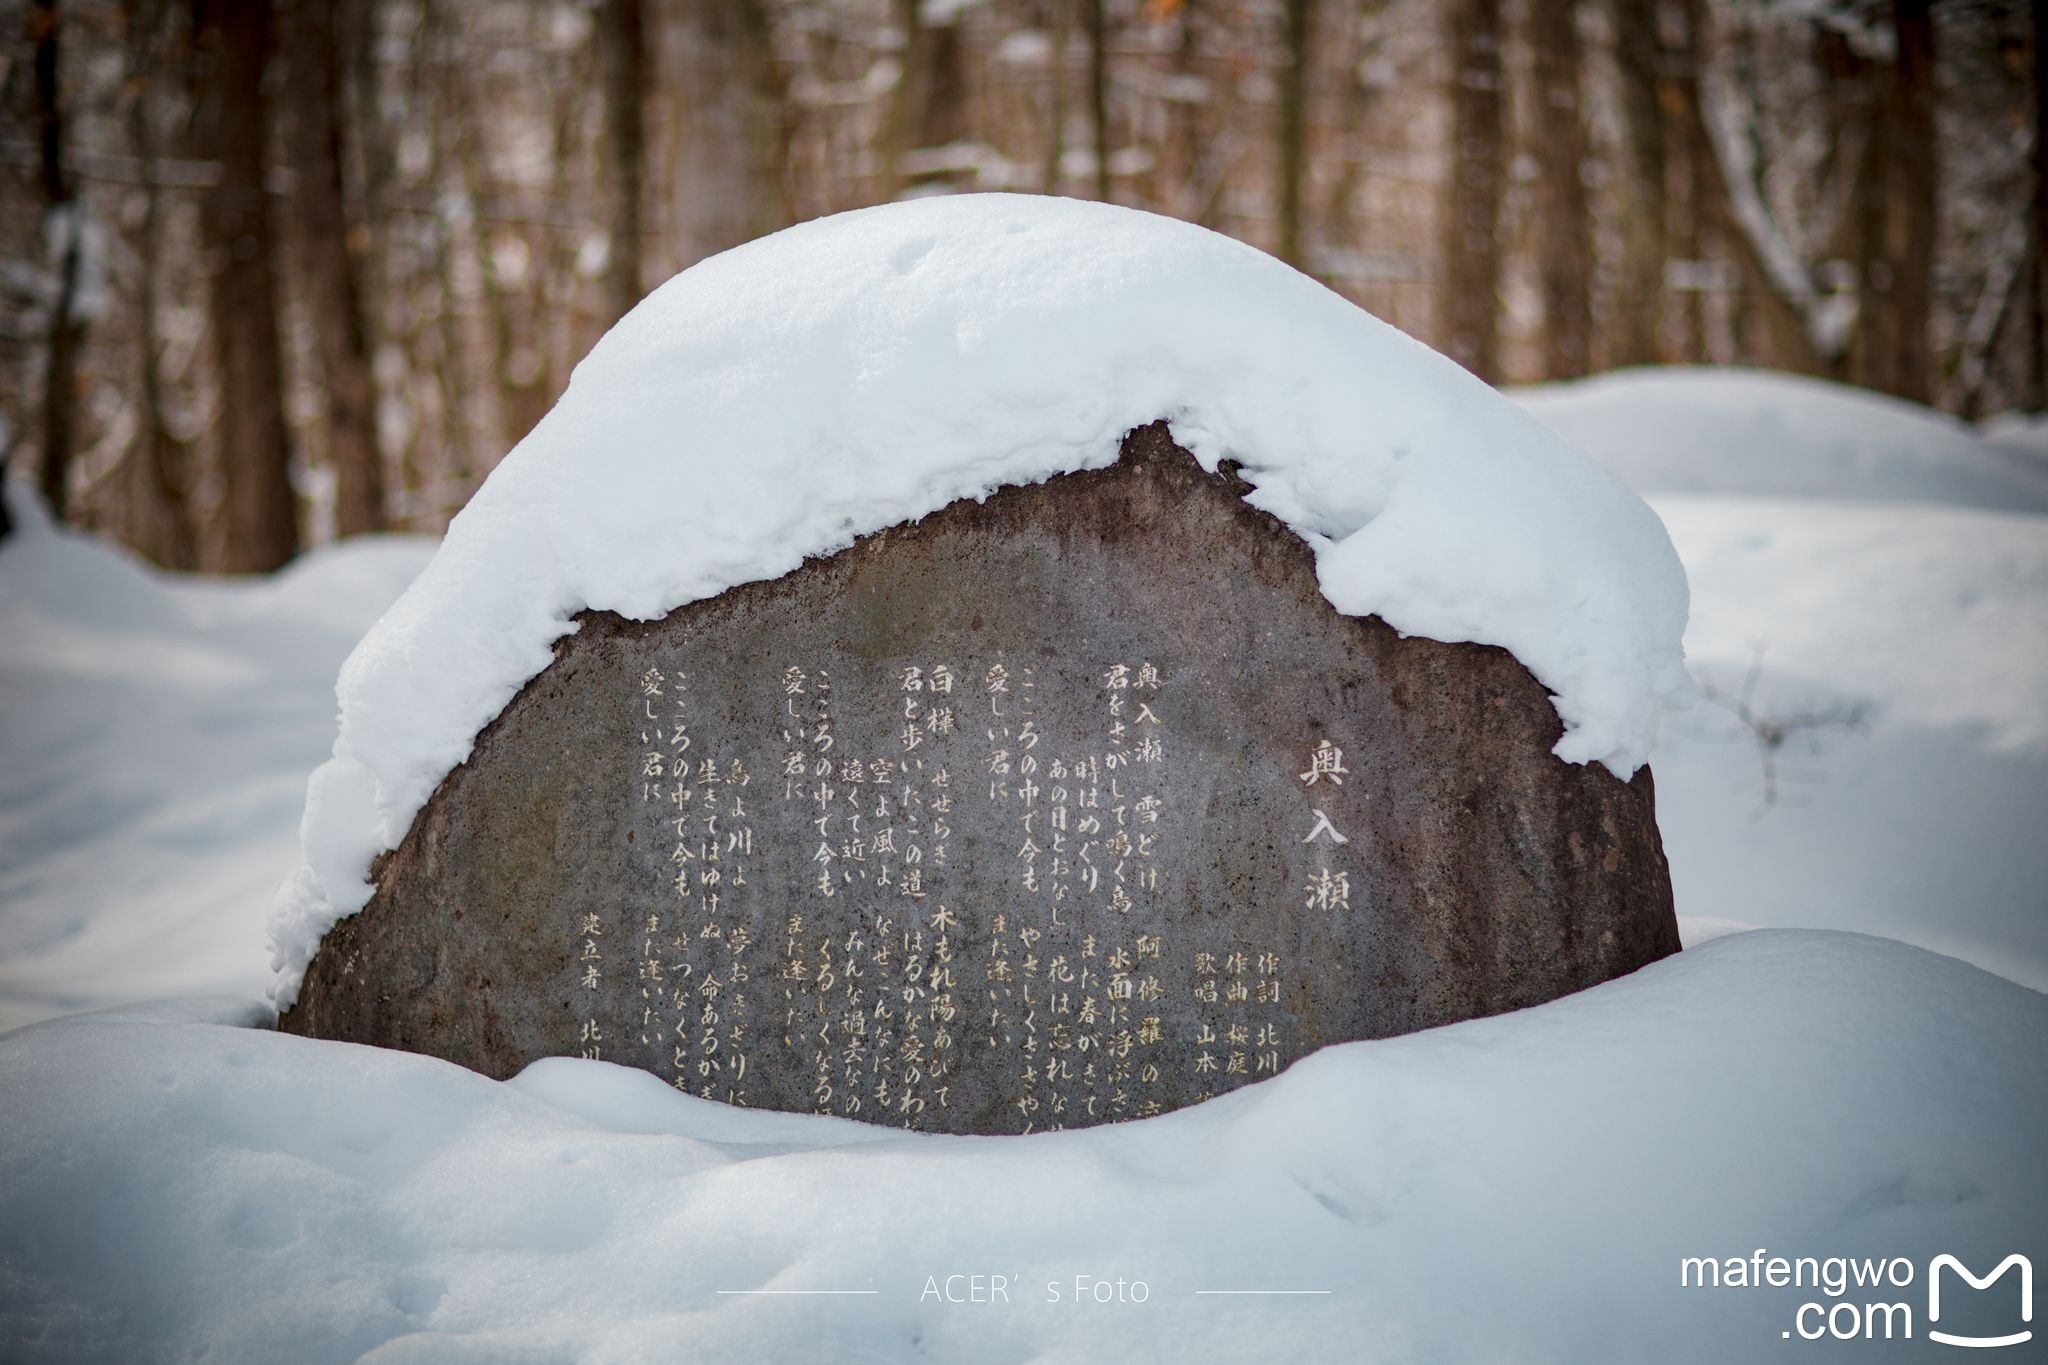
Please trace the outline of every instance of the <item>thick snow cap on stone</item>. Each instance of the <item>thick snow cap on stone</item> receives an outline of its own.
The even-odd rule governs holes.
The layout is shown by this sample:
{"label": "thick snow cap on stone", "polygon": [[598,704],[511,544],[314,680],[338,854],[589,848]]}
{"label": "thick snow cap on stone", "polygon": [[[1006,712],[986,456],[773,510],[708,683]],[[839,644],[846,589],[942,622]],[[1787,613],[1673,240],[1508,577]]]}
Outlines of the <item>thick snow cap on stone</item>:
{"label": "thick snow cap on stone", "polygon": [[1129,209],[1043,197],[982,195],[918,200],[808,223],[706,260],[656,290],[595,345],[559,401],[455,518],[435,559],[343,665],[335,753],[310,780],[300,863],[283,888],[272,922],[276,1004],[288,1007],[322,934],[368,901],[371,859],[398,844],[426,799],[588,608],[646,620],[748,581],[771,579],[866,535],[1001,488],[1113,463],[1125,432],[1160,418],[1207,469],[1233,459],[1256,490],[1248,500],[1283,519],[1317,550],[1322,591],[1345,614],[1378,616],[1403,633],[1505,646],[1552,692],[1565,728],[1556,755],[1631,776],[1649,752],[1663,704],[1691,697],[1682,651],[1688,587],[1661,522],[1618,480],[1457,366],[1264,253],[1204,229]]}

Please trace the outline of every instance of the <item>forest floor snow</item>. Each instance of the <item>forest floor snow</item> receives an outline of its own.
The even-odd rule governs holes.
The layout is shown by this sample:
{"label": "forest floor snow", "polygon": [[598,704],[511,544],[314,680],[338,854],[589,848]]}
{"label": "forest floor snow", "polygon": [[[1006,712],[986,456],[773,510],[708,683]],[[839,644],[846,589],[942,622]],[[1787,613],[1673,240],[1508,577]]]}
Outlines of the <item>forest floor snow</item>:
{"label": "forest floor snow", "polygon": [[[1689,663],[1707,698],[1668,719],[1651,762],[1688,952],[1621,981],[1521,1014],[1316,1054],[1277,1079],[1161,1120],[1024,1139],[917,1138],[830,1120],[726,1110],[601,1063],[551,1060],[502,1085],[426,1058],[280,1036],[263,1028],[268,904],[293,860],[305,778],[334,738],[334,673],[351,644],[426,562],[432,542],[393,537],[321,549],[272,579],[232,582],[159,574],[98,543],[30,524],[0,554],[0,1028],[36,1024],[0,1038],[0,1358],[257,1360],[979,1359],[1730,1360],[1829,1352],[1788,1333],[1814,1289],[1680,1289],[1682,1256],[1902,1256],[1920,1272],[1911,1288],[1843,1297],[1911,1302],[1923,1352],[1928,1257],[1946,1250],[1984,1272],[2010,1250],[2047,1258],[2048,1188],[2038,1149],[2048,1125],[2048,790],[2048,524],[2007,444],[1948,464],[1858,436],[1885,400],[1757,376],[1649,372],[1520,397],[1643,492],[1664,519],[1692,579]],[[1693,431],[1675,388],[1735,383],[1757,409],[1718,481],[1633,465],[1608,433]],[[1004,1277],[1007,1302],[945,1303],[952,1274]],[[1124,1302],[1095,1303],[1093,1285],[1123,1277]],[[1202,1291],[1330,1289],[1288,1297]]]}
{"label": "forest floor snow", "polygon": [[[728,1109],[611,1063],[553,1058],[502,1084],[422,1056],[275,1034],[234,1002],[65,1018],[0,1037],[0,1093],[10,1096],[0,1149],[0,1341],[9,1360],[444,1361],[1701,1361],[1802,1357],[1799,1306],[1839,1301],[1817,1289],[1680,1287],[1684,1257],[1904,1258],[1919,1271],[1910,1290],[1854,1291],[1840,1302],[1907,1301],[1924,1350],[1924,1267],[1949,1252],[1982,1273],[2048,1227],[2039,1138],[2048,1120],[2048,997],[1920,949],[1857,935],[1773,930],[1727,937],[1536,1010],[1312,1054],[1275,1079],[1155,1120],[1015,1139],[909,1135],[833,1119]],[[1976,1320],[1952,1292],[1941,1326],[1963,1332]]]}

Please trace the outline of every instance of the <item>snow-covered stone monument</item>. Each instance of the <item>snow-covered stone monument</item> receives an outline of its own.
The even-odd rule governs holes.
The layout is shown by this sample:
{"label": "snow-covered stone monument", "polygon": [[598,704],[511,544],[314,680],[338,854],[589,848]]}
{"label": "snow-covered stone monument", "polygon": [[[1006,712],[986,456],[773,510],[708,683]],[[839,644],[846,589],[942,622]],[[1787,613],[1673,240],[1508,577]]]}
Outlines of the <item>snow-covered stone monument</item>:
{"label": "snow-covered stone monument", "polygon": [[597,346],[559,404],[458,517],[435,561],[345,666],[340,739],[310,787],[303,857],[274,920],[284,1029],[435,1054],[499,1077],[553,1054],[638,1065],[696,1096],[951,1132],[1012,1133],[1154,1115],[1274,1074],[1314,1049],[1536,1004],[1630,971],[1679,947],[1644,757],[1664,702],[1684,698],[1685,580],[1659,522],[1633,494],[1473,378],[1279,263],[1203,230],[1125,210],[1040,198],[977,196],[893,206],[806,225],[705,262],[656,292]]}

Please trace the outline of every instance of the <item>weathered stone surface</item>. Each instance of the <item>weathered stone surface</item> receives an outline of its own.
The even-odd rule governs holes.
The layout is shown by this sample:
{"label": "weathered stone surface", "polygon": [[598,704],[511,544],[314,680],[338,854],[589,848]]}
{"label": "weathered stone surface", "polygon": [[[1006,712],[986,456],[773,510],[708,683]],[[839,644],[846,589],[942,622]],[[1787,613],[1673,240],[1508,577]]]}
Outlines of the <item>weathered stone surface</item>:
{"label": "weathered stone surface", "polygon": [[1628,783],[1550,755],[1561,728],[1544,689],[1504,650],[1401,638],[1379,620],[1344,618],[1319,594],[1309,547],[1190,460],[1158,425],[1132,433],[1118,465],[967,503],[648,624],[594,612],[489,728],[377,870],[373,901],[328,934],[283,1029],[416,1050],[502,1077],[543,1056],[577,1053],[640,1066],[698,1095],[954,1132],[1003,1133],[1096,1123],[1171,1109],[1271,1074],[1314,1049],[1532,1005],[1630,971],[1679,947],[1647,769]]}

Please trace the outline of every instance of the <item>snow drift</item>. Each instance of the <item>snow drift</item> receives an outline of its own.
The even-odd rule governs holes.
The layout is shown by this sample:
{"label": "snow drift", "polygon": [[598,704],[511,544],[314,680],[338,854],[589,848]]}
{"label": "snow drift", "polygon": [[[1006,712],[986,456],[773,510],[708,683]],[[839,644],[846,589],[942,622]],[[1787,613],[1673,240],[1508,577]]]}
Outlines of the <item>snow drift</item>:
{"label": "snow drift", "polygon": [[2048,513],[2048,467],[2026,449],[2029,427],[1979,431],[1946,414],[1894,397],[1831,382],[1777,372],[1707,367],[1656,367],[1611,372],[1576,381],[1515,390],[1514,399],[1646,496],[1680,493],[1942,504],[2013,512]]}
{"label": "snow drift", "polygon": [[1746,924],[1842,928],[1893,936],[1973,962],[2040,990],[2048,985],[2048,766],[2048,518],[1950,505],[1663,494],[1652,496],[1686,562],[1694,595],[1686,649],[1707,703],[1668,718],[1654,755],[1659,819],[1680,916],[1722,917]]}
{"label": "snow drift", "polygon": [[[1813,1359],[1816,1347],[1785,1334],[1814,1290],[1681,1288],[1681,1257],[1908,1257],[1952,1252],[1983,1271],[2013,1249],[2040,1255],[2048,1203],[2038,1141],[2048,1118],[2048,998],[1945,958],[1862,936],[1782,931],[1728,937],[1548,1006],[1397,1039],[1327,1048],[1274,1079],[1154,1120],[1029,1138],[946,1138],[710,1104],[608,1063],[551,1058],[503,1085],[425,1057],[239,1028],[247,1007],[73,1017],[0,1037],[0,1095],[25,1100],[0,1108],[0,1344],[9,1358],[343,1362],[1330,1360],[1403,1362]],[[958,1273],[1007,1276],[1009,1301],[949,1304],[924,1297],[924,1280]],[[1074,1278],[1144,1280],[1146,1302],[1073,1302]],[[1916,1349],[1926,1352],[1924,1285],[1879,1296],[1915,1305]],[[1944,1304],[1942,1326],[1968,1330],[1967,1303]],[[1328,1290],[1285,1297],[1215,1291]]]}
{"label": "snow drift", "polygon": [[262,916],[293,853],[306,775],[332,745],[334,669],[363,631],[425,564],[432,546],[425,537],[364,537],[309,553],[272,577],[227,579],[165,573],[98,539],[54,527],[24,482],[8,487],[17,530],[0,544],[0,1003],[0,1030],[66,1011],[174,993],[261,990],[269,975]]}

